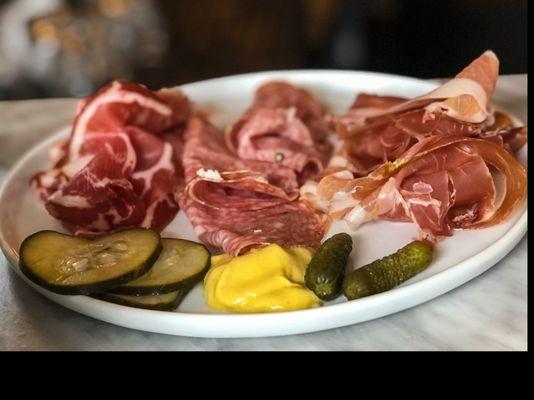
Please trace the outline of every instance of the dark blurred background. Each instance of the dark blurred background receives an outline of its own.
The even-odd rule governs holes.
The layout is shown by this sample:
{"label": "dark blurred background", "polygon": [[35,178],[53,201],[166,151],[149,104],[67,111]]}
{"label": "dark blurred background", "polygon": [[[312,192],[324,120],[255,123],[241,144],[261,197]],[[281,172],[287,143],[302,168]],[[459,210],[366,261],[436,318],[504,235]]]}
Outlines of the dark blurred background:
{"label": "dark blurred background", "polygon": [[372,70],[426,78],[451,76],[485,50],[491,48],[501,58],[501,74],[527,73],[527,0],[374,0],[152,0],[0,0],[0,99],[85,96],[113,78],[134,80],[155,88],[237,73],[277,69],[324,68]]}

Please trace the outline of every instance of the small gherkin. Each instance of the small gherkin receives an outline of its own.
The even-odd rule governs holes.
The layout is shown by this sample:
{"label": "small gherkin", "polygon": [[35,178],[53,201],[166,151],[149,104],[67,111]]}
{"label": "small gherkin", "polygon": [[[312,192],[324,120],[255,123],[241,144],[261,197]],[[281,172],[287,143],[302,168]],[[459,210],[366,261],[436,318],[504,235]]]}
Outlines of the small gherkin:
{"label": "small gherkin", "polygon": [[305,284],[311,290],[322,300],[331,300],[337,297],[341,292],[347,261],[352,249],[352,240],[351,236],[345,233],[339,233],[326,240],[319,248],[312,258],[306,270],[305,277]]}
{"label": "small gherkin", "polygon": [[395,253],[375,261],[348,274],[345,278],[343,284],[343,293],[350,300],[361,298],[389,290],[411,278],[425,269],[429,266],[433,258],[433,250],[431,245],[425,242],[419,241],[413,241]]}

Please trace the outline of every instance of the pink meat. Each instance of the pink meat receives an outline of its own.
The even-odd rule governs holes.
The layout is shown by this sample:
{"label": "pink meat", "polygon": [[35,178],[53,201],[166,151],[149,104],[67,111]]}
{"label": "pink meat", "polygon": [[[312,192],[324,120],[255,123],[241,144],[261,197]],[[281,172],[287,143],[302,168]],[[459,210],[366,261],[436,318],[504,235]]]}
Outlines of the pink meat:
{"label": "pink meat", "polygon": [[256,93],[253,103],[243,116],[228,128],[226,134],[226,141],[229,148],[235,151],[240,158],[250,160],[256,160],[279,164],[291,168],[297,173],[300,185],[310,177],[320,172],[325,166],[332,154],[332,146],[328,141],[328,125],[324,108],[309,92],[284,82],[274,81],[261,86]]}
{"label": "pink meat", "polygon": [[297,176],[294,171],[290,168],[268,162],[253,160],[244,160],[240,159],[226,147],[224,140],[224,135],[206,120],[199,118],[192,118],[189,122],[184,135],[185,146],[183,152],[183,162],[185,173],[185,180],[188,182],[195,178],[199,169],[208,169],[220,171],[253,171],[261,173],[265,175],[270,183],[281,188],[288,193],[294,193],[298,192]]}
{"label": "pink meat", "polygon": [[89,98],[80,101],[69,140],[53,148],[51,152],[54,166],[51,170],[37,174],[31,181],[51,214],[62,221],[65,226],[76,234],[91,235],[130,226],[141,226],[161,230],[173,219],[179,209],[173,195],[183,178],[183,172],[177,152],[183,127],[191,112],[191,104],[180,92],[172,90],[153,92],[138,84],[114,81]]}
{"label": "pink meat", "polygon": [[[319,244],[326,230],[328,223],[327,217],[313,208],[309,202],[297,200],[298,192],[296,176],[291,169],[268,162],[240,160],[225,147],[222,134],[206,121],[195,117],[190,122],[185,133],[184,162],[187,184],[184,191],[177,192],[178,201],[194,227],[197,235],[201,240],[232,255],[238,255],[253,247],[268,243],[276,243],[284,246],[297,245],[315,246]],[[216,170],[220,178],[215,179],[204,176],[199,170]]]}
{"label": "pink meat", "polygon": [[457,135],[488,138],[495,143],[500,143],[507,149],[513,151],[526,142],[526,129],[518,131],[511,125],[497,129],[497,113],[491,113],[487,111],[489,100],[493,92],[498,75],[498,60],[492,52],[486,52],[458,74],[455,78],[427,94],[411,100],[398,97],[359,94],[346,115],[334,119],[333,125],[338,135],[343,141],[342,155],[347,158],[352,165],[351,170],[359,176],[365,175],[384,162],[392,161],[422,138],[433,135]]}
{"label": "pink meat", "polygon": [[177,204],[174,200],[174,193],[177,189],[181,180],[181,170],[177,169],[174,157],[174,150],[172,144],[139,128],[129,127],[128,131],[132,144],[137,155],[137,162],[136,167],[130,178],[136,193],[146,206],[146,214],[140,226],[149,227],[161,231],[172,221],[178,211]]}
{"label": "pink meat", "polygon": [[323,105],[315,99],[311,93],[303,89],[283,81],[271,81],[264,84],[257,89],[252,106],[248,109],[247,114],[252,114],[255,110],[263,108],[274,109],[284,109],[295,108],[296,116],[299,119],[309,128],[314,140],[320,142],[326,140],[328,135],[328,127],[326,117],[326,111]]}
{"label": "pink meat", "polygon": [[91,235],[119,228],[140,225],[145,212],[145,205],[136,193],[132,184],[127,178],[132,172],[136,159],[127,135],[123,134],[114,135],[99,135],[92,138],[89,147],[97,146],[100,141],[103,149],[94,154],[88,164],[78,171],[56,191],[48,197],[45,206],[51,215],[61,220],[67,228],[80,235]]}
{"label": "pink meat", "polygon": [[496,192],[493,180],[487,165],[479,155],[471,153],[469,149],[465,149],[460,145],[452,145],[440,149],[419,159],[402,169],[393,179],[395,184],[390,186],[385,190],[379,189],[361,204],[365,209],[370,210],[374,207],[376,201],[389,201],[390,196],[396,196],[399,200],[397,206],[388,211],[381,214],[377,218],[400,221],[413,221],[418,225],[422,232],[431,237],[452,235],[452,229],[466,227],[475,222],[484,219],[494,207]]}
{"label": "pink meat", "polygon": [[[504,220],[526,195],[526,171],[504,147],[483,139],[460,136],[432,136],[419,141],[394,162],[384,163],[367,176],[355,179],[345,174],[332,174],[324,177],[317,185],[318,203],[332,215],[345,219],[351,228],[355,229],[362,224],[377,219],[416,223],[426,239],[433,240],[443,236],[451,236],[453,229],[481,228],[494,225]],[[489,166],[502,174],[505,183],[501,202],[496,205],[496,190]],[[344,199],[342,203],[336,201],[340,198]]]}
{"label": "pink meat", "polygon": [[[158,134],[184,123],[190,112],[190,104],[182,95],[178,94],[174,96],[167,91],[160,97],[143,86],[138,84],[125,82],[113,81],[95,94],[82,102],[75,118],[68,148],[68,154],[71,161],[85,153],[84,140],[86,135],[119,131],[127,125],[144,129],[153,134]],[[180,98],[182,111],[177,113],[178,102]]]}

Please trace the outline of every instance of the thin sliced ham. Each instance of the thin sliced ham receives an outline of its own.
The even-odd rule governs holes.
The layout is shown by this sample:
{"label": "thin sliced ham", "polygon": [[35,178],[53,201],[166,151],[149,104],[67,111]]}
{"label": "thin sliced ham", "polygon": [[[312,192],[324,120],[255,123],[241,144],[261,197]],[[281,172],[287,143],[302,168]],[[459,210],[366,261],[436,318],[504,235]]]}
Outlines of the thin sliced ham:
{"label": "thin sliced ham", "polygon": [[333,126],[343,143],[341,154],[349,160],[352,165],[351,170],[358,176],[365,175],[382,163],[394,160],[421,139],[433,135],[457,135],[487,138],[495,143],[501,143],[507,150],[514,151],[526,142],[526,128],[519,130],[511,125],[497,129],[493,128],[499,119],[511,119],[503,113],[490,112],[488,104],[495,87],[498,76],[499,63],[494,53],[488,50],[468,66],[453,79],[427,94],[410,100],[399,97],[360,94],[345,115],[333,119]]}
{"label": "thin sliced ham", "polygon": [[[320,206],[344,218],[353,229],[366,222],[377,219],[416,222],[425,238],[433,240],[441,236],[451,236],[453,229],[478,228],[490,226],[503,221],[524,197],[526,190],[526,171],[509,152],[502,147],[486,140],[461,136],[434,136],[422,140],[395,161],[384,163],[367,176],[355,179],[333,175],[324,177],[317,186],[318,201]],[[502,201],[497,206],[495,186],[488,166],[494,167],[505,179],[505,187]]]}
{"label": "thin sliced ham", "polygon": [[32,183],[50,213],[77,235],[91,235],[131,226],[141,226],[161,230],[173,219],[179,209],[173,195],[183,180],[183,171],[177,155],[182,130],[191,112],[191,105],[185,96],[175,89],[153,92],[141,85],[131,83],[114,81],[89,98],[80,101],[69,140],[58,144],[51,149],[52,169],[39,173],[32,179]]}
{"label": "thin sliced ham", "polygon": [[471,123],[483,123],[490,114],[487,108],[498,78],[499,64],[498,58],[492,51],[488,50],[466,67],[452,79],[429,93],[384,109],[377,109],[367,115],[367,119],[372,120],[386,116],[403,112],[424,106],[428,114],[437,113],[444,114],[456,120]]}
{"label": "thin sliced ham", "polygon": [[178,191],[176,196],[182,208],[193,225],[200,240],[231,255],[241,254],[251,248],[270,243],[276,243],[283,246],[299,245],[316,246],[320,244],[328,226],[328,217],[304,200],[297,200],[298,194],[297,180],[293,170],[267,162],[240,160],[225,147],[223,135],[204,119],[192,118],[185,133],[184,162],[187,183],[184,191]]}

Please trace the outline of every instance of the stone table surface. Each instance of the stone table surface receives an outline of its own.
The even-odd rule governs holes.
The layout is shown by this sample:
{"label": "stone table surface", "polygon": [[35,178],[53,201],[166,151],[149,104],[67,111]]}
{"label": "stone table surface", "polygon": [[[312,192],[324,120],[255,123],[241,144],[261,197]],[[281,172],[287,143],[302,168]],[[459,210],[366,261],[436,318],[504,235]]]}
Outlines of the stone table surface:
{"label": "stone table surface", "polygon": [[[93,319],[67,309],[47,299],[30,288],[10,269],[4,256],[0,252],[0,350],[189,350],[193,351],[220,350],[458,350],[527,350],[527,237],[525,236],[514,249],[495,266],[471,281],[431,301],[407,310],[378,319],[346,327],[314,333],[281,337],[241,339],[211,339],[170,336],[127,329]],[[25,151],[49,133],[71,122],[76,103],[74,99],[53,99],[0,102],[0,185],[12,163]],[[527,113],[527,75],[512,75],[500,77],[494,99],[495,103],[526,121]]]}

